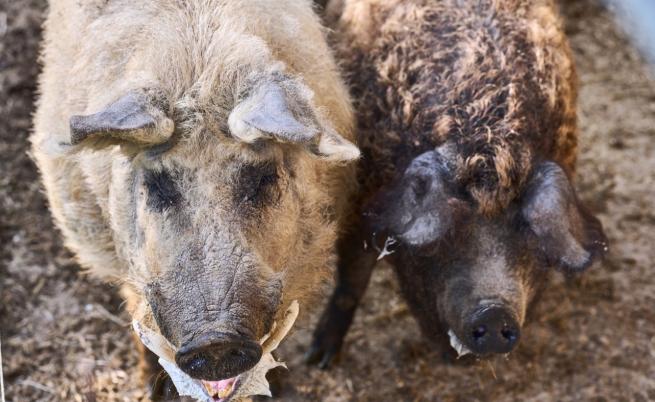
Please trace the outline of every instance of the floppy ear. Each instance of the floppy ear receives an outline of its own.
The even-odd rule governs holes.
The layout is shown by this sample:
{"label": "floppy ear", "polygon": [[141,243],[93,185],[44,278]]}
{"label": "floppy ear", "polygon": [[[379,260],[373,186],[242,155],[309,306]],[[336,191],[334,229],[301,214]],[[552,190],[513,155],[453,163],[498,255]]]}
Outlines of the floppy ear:
{"label": "floppy ear", "polygon": [[369,231],[379,235],[393,237],[402,243],[417,247],[429,246],[442,237],[451,227],[453,218],[456,214],[455,210],[461,206],[462,202],[450,194],[448,187],[450,169],[443,155],[438,151],[429,151],[415,158],[400,178],[394,181],[392,185],[375,196],[373,200],[365,206],[364,221]]}
{"label": "floppy ear", "polygon": [[588,267],[608,250],[607,241],[599,220],[590,214],[577,198],[574,190],[564,171],[555,162],[545,162],[537,167],[529,183],[523,200],[522,215],[538,238],[541,248],[548,259],[560,267],[572,271],[581,271]]}
{"label": "floppy ear", "polygon": [[330,160],[341,161],[349,161],[359,157],[359,151],[356,146],[342,137],[326,122],[318,119],[308,98],[309,90],[300,84],[292,81],[267,80],[258,82],[251,90],[248,96],[235,106],[228,119],[228,124],[232,135],[243,142],[251,143],[264,139],[272,139],[282,142],[299,144],[304,146],[316,155]]}
{"label": "floppy ear", "polygon": [[78,115],[70,117],[70,144],[75,145],[89,145],[97,148],[104,146],[127,142],[139,145],[153,145],[165,142],[170,138],[174,130],[174,122],[165,115],[162,107],[157,106],[158,102],[153,95],[141,90],[135,90],[129,92],[97,113],[82,116]]}

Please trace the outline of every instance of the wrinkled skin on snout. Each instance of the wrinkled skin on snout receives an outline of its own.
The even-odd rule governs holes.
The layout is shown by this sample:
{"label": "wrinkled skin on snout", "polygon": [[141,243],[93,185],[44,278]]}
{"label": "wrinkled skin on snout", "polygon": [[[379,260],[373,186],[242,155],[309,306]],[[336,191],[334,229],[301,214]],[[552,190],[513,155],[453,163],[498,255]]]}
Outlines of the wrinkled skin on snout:
{"label": "wrinkled skin on snout", "polygon": [[[191,161],[171,150],[168,166],[139,166],[134,173],[136,220],[132,256],[143,256],[145,296],[163,335],[180,348],[176,363],[195,377],[211,380],[233,377],[259,361],[261,351],[257,341],[269,330],[280,304],[286,264],[292,263],[289,247],[301,239],[301,220],[291,221],[281,216],[290,213],[298,217],[300,210],[300,201],[289,172],[271,155],[258,161],[239,158],[212,164],[207,160],[201,169],[189,171]],[[216,358],[205,367],[198,360],[208,355]],[[238,351],[238,359],[225,359],[222,355]],[[286,249],[287,255],[273,255],[275,249]]]}
{"label": "wrinkled skin on snout", "polygon": [[568,273],[578,273],[586,269],[606,251],[607,243],[600,222],[588,213],[578,200],[565,172],[554,162],[544,162],[536,166],[521,195],[508,208],[493,216],[482,216],[466,195],[460,191],[451,172],[447,146],[417,156],[398,180],[375,197],[365,214],[369,231],[375,234],[377,244],[381,245],[386,238],[394,238],[396,242],[388,259],[395,267],[403,293],[426,336],[441,344],[451,330],[466,349],[478,356],[509,353],[517,345],[528,308],[553,269]]}
{"label": "wrinkled skin on snout", "polygon": [[159,90],[135,89],[95,114],[71,117],[71,148],[83,157],[96,158],[96,153],[84,154],[87,148],[103,149],[117,145],[111,159],[111,179],[108,196],[117,251],[130,265],[129,287],[144,307],[134,318],[153,323],[177,349],[176,364],[193,378],[211,381],[233,378],[256,365],[262,356],[260,340],[292,300],[309,297],[329,274],[336,234],[337,208],[326,184],[326,168],[334,161],[344,162],[357,157],[357,148],[320,121],[299,88],[302,84],[277,76],[255,81],[226,116],[225,130],[217,130],[173,108],[167,108]]}

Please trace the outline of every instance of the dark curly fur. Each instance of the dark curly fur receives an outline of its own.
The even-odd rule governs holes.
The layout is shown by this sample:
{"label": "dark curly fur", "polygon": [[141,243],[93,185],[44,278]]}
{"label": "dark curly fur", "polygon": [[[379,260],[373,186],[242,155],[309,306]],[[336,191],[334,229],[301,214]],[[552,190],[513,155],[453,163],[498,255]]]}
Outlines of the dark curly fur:
{"label": "dark curly fur", "polygon": [[369,191],[373,191],[394,176],[415,156],[446,141],[456,143],[456,174],[459,184],[477,203],[481,213],[493,214],[503,209],[519,194],[534,166],[541,160],[549,159],[560,163],[570,175],[574,170],[576,148],[575,75],[568,45],[552,12],[552,1],[502,0],[493,1],[423,0],[386,1],[368,0],[347,8],[341,19],[337,47],[357,103],[360,146],[363,152],[362,172]]}
{"label": "dark curly fur", "polygon": [[[358,142],[363,155],[359,167],[361,221],[341,240],[338,284],[318,326],[307,358],[327,367],[340,348],[379,253],[377,239],[395,240],[394,252],[387,259],[396,269],[404,296],[429,340],[442,339],[450,329],[478,354],[507,353],[516,344],[527,307],[545,281],[548,265],[576,273],[588,268],[607,248],[601,224],[580,205],[569,181],[574,172],[577,139],[575,73],[569,49],[551,0],[346,0],[341,5],[335,0],[327,6],[326,20],[338,20],[334,43],[353,91],[358,119]],[[484,334],[475,336],[476,320],[493,304],[511,336],[485,330],[498,322],[484,321]],[[482,335],[491,340],[482,348]]]}

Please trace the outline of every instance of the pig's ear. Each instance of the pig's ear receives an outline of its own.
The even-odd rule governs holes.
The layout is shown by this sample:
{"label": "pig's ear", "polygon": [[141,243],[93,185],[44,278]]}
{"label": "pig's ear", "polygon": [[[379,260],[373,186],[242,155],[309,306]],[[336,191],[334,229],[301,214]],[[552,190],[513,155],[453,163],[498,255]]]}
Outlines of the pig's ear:
{"label": "pig's ear", "polygon": [[523,200],[522,215],[528,223],[531,230],[537,236],[540,246],[548,261],[568,271],[581,271],[588,267],[595,261],[604,255],[608,248],[606,238],[599,220],[590,214],[579,201],[573,188],[565,172],[555,162],[544,162],[537,167],[529,183]]}
{"label": "pig's ear", "polygon": [[427,152],[415,158],[400,178],[396,179],[390,187],[382,191],[365,207],[364,220],[368,231],[384,236],[391,237],[402,243],[415,247],[424,247],[433,244],[442,237],[452,226],[454,219],[465,206],[465,203],[453,195],[450,189],[451,168],[440,150]]}
{"label": "pig's ear", "polygon": [[356,146],[342,137],[326,122],[321,122],[317,117],[306,94],[309,90],[300,84],[287,80],[283,82],[277,81],[266,81],[256,84],[245,99],[238,103],[230,114],[228,124],[232,135],[243,142],[252,143],[265,139],[272,139],[282,142],[298,144],[304,146],[314,154],[329,160],[340,161],[349,161],[358,158],[360,153]]}
{"label": "pig's ear", "polygon": [[154,145],[166,142],[174,132],[174,122],[166,116],[163,110],[162,103],[152,91],[133,90],[123,96],[96,113],[88,115],[75,115],[70,118],[70,145],[91,146],[97,148],[109,145],[127,143],[139,145]]}

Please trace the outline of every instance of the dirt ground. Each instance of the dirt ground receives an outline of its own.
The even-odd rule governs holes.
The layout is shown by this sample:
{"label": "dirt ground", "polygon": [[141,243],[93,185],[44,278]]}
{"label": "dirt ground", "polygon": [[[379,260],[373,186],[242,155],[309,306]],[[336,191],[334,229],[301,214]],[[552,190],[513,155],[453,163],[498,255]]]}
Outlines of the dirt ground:
{"label": "dirt ground", "polygon": [[[468,365],[445,363],[437,352],[430,351],[396,292],[396,284],[388,268],[379,269],[350,334],[340,365],[327,372],[305,367],[300,359],[309,341],[309,329],[300,329],[281,350],[291,369],[283,400],[297,401],[655,401],[655,276],[652,271],[655,255],[655,85],[647,67],[614,24],[610,15],[593,0],[572,0],[562,4],[581,79],[580,120],[583,135],[577,187],[603,221],[613,249],[607,261],[578,280],[566,282],[560,278],[546,292],[522,338],[521,346],[506,360]],[[145,392],[137,381],[136,356],[120,299],[113,288],[93,281],[81,273],[53,228],[33,163],[26,154],[35,94],[35,78],[39,69],[36,59],[45,0],[0,0],[0,328],[7,401],[145,401]]]}

